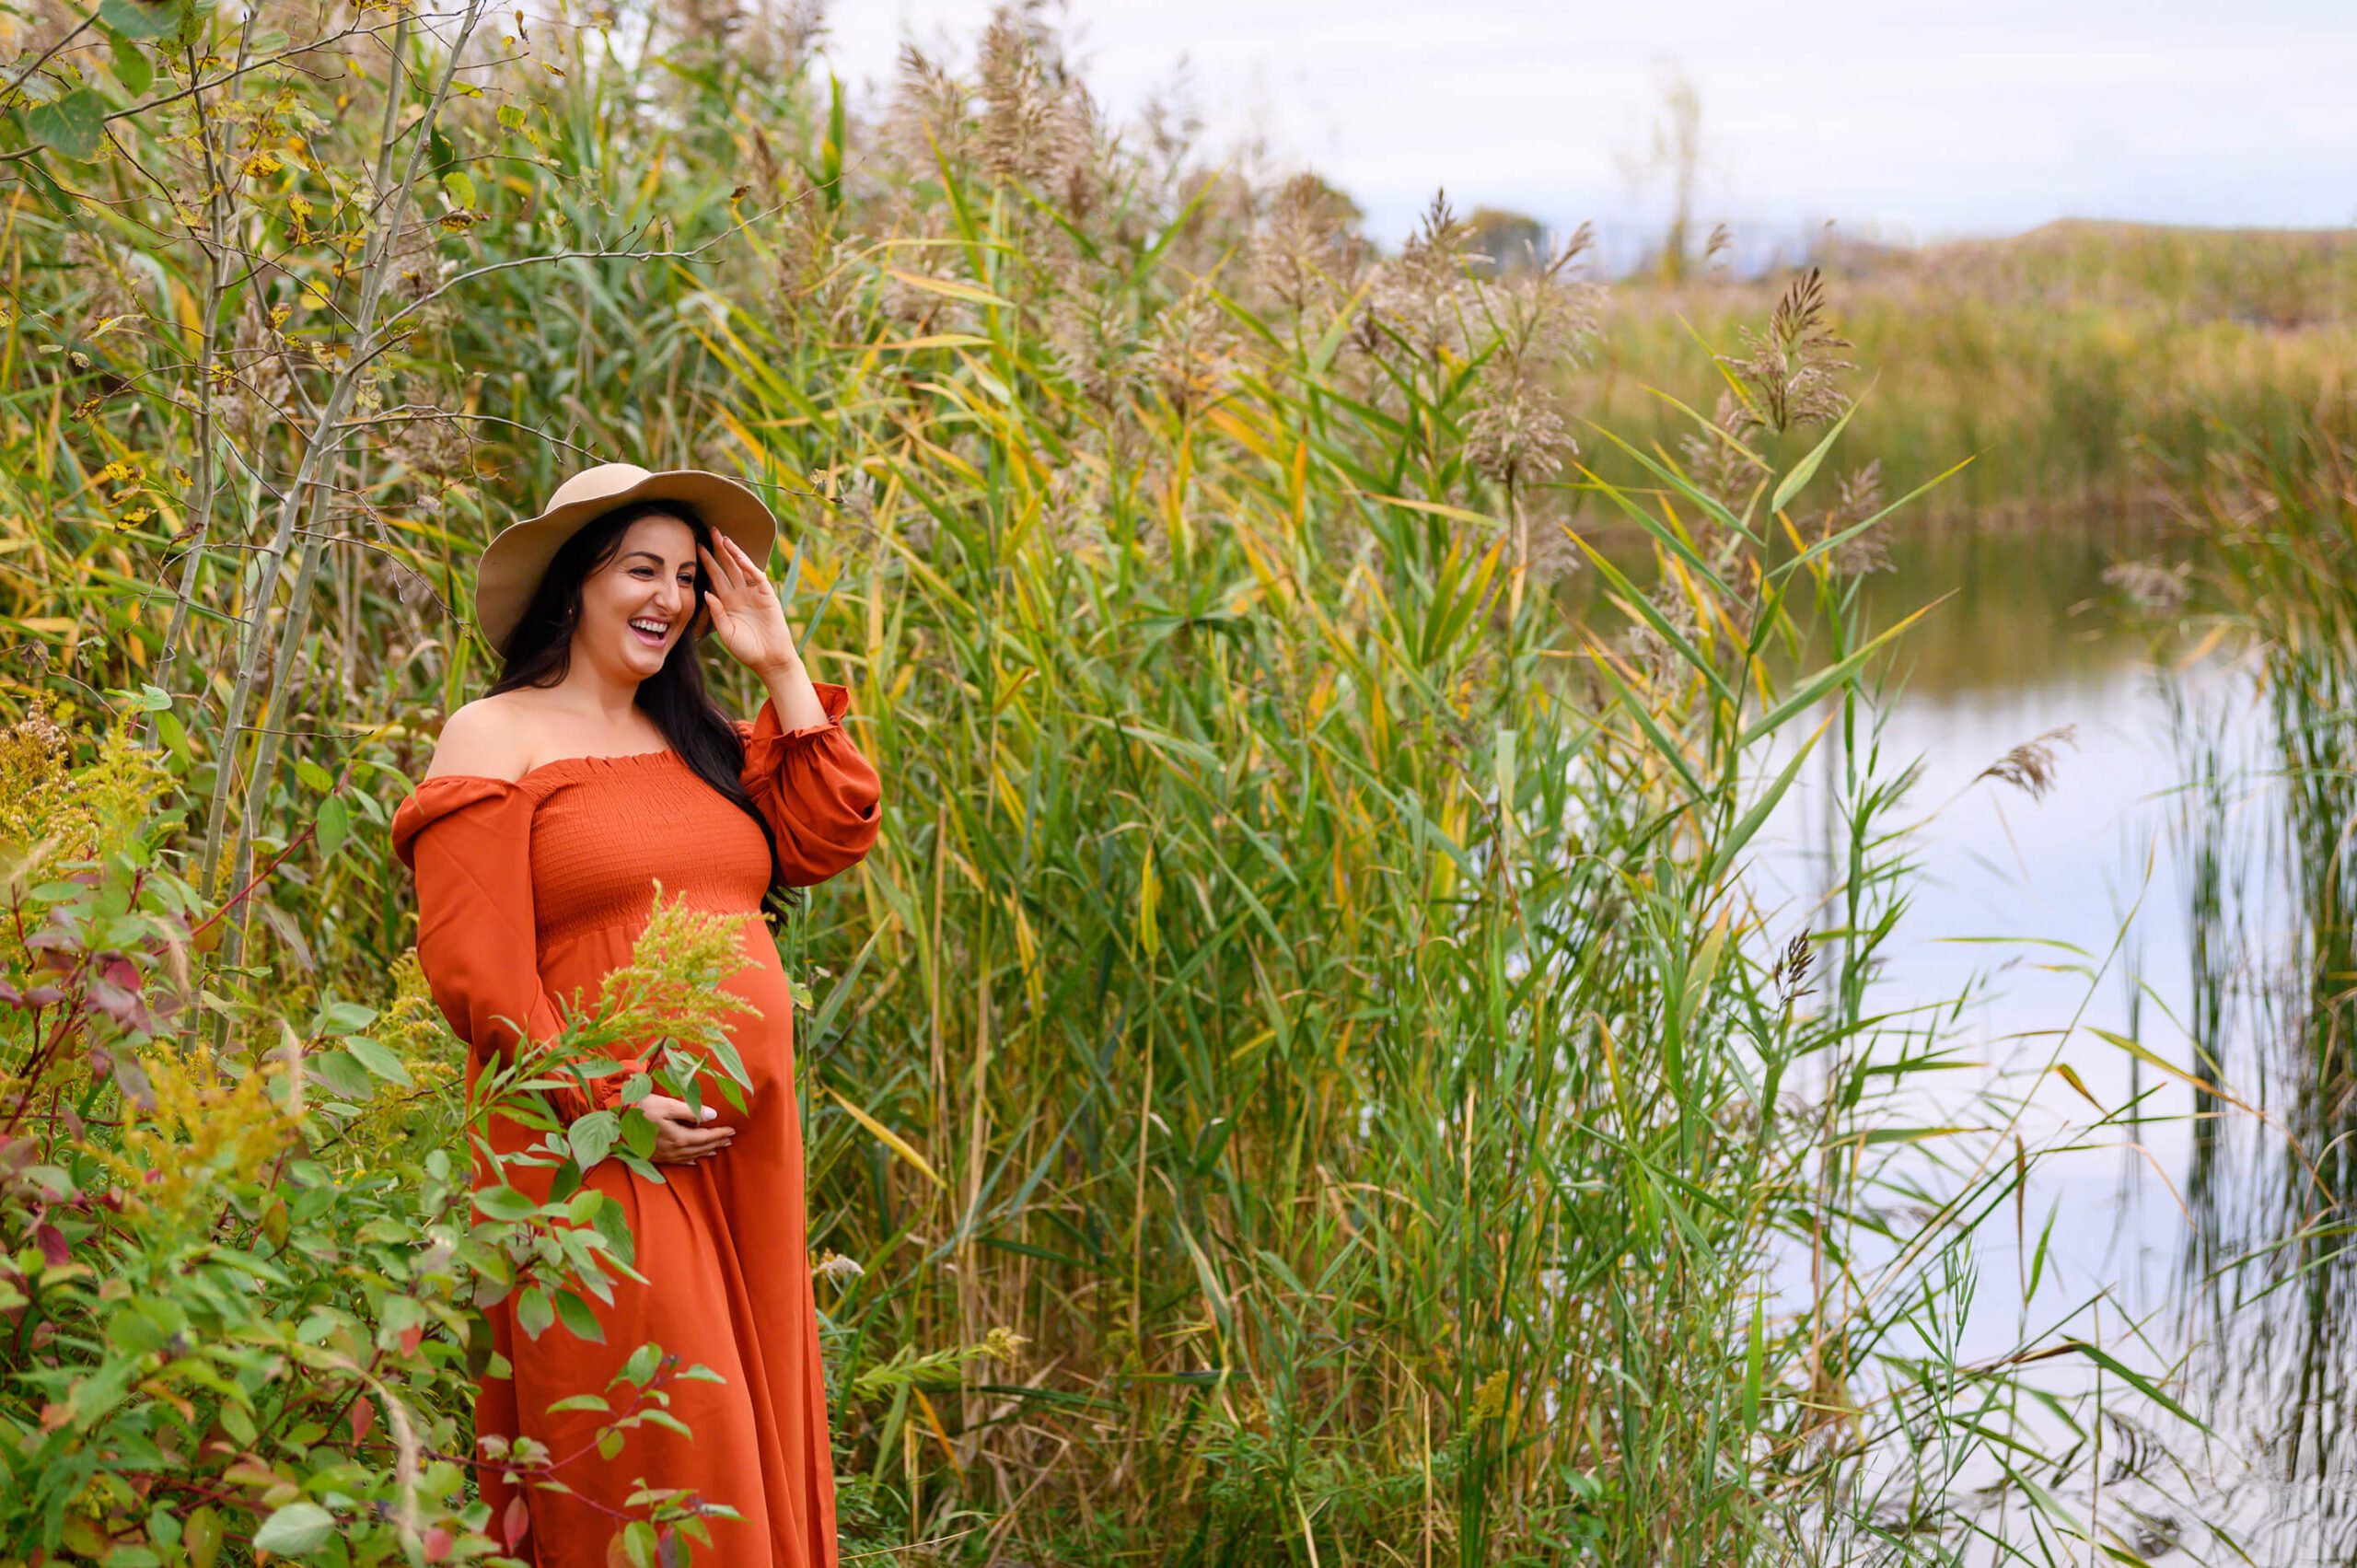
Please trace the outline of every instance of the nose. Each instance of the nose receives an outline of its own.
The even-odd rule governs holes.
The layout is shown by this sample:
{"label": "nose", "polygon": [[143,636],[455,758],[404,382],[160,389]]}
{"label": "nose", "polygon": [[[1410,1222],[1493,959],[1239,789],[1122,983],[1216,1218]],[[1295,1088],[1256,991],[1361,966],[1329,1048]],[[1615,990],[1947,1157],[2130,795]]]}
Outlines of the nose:
{"label": "nose", "polygon": [[692,585],[680,583],[675,578],[667,578],[658,598],[658,605],[667,620],[677,621],[693,600],[694,595]]}

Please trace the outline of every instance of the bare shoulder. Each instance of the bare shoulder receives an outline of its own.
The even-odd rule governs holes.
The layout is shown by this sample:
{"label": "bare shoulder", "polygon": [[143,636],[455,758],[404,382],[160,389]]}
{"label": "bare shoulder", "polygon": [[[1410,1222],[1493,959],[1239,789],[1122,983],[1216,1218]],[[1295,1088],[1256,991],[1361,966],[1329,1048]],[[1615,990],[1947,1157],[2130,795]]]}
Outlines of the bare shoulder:
{"label": "bare shoulder", "polygon": [[514,782],[529,769],[533,730],[528,702],[517,702],[521,693],[509,692],[476,700],[462,705],[446,719],[424,777],[457,774]]}

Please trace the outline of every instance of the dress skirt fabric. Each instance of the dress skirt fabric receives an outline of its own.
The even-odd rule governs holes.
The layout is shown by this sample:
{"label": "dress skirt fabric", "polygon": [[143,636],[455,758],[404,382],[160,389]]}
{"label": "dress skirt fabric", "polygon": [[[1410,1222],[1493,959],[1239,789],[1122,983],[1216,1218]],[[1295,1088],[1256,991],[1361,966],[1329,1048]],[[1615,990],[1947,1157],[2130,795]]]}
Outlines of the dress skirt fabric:
{"label": "dress skirt fabric", "polygon": [[[737,1134],[727,1149],[690,1165],[665,1166],[659,1187],[606,1159],[586,1179],[621,1202],[645,1283],[616,1279],[611,1306],[591,1299],[604,1342],[577,1338],[560,1321],[533,1340],[515,1323],[515,1293],[489,1309],[495,1348],[513,1371],[478,1386],[477,1435],[538,1439],[569,1492],[513,1485],[493,1469],[481,1471],[495,1535],[520,1495],[529,1525],[515,1553],[538,1568],[605,1568],[609,1545],[642,1488],[676,1491],[735,1509],[740,1519],[711,1519],[712,1549],[688,1546],[696,1563],[836,1568],[837,1553],[828,1418],[806,1230],[803,1149],[794,1094],[791,989],[759,909],[769,881],[770,850],[760,827],[670,750],[553,761],[513,781],[449,773],[424,779],[393,815],[392,843],[417,880],[420,964],[441,1011],[470,1048],[470,1086],[486,1064],[515,1060],[519,1021],[530,1049],[557,1032],[569,1007],[594,1000],[606,972],[627,961],[652,910],[654,886],[702,911],[740,914],[745,963],[726,984],[759,1010],[730,1015],[729,1034],[753,1083],[742,1113],[714,1091],[705,1097]],[[874,842],[879,820],[879,780],[841,725],[848,690],[814,681],[827,716],[823,724],[784,732],[772,703],[737,728],[745,747],[742,784],[774,835],[784,880],[807,887],[853,866]],[[630,1386],[608,1387],[636,1348],[649,1341],[718,1381],[665,1379],[670,1411],[692,1435],[648,1423],[629,1431],[618,1454],[600,1456],[595,1434],[611,1417],[595,1409],[551,1411],[574,1396],[599,1395],[628,1410]],[[566,1120],[614,1100],[620,1077],[550,1096]],[[494,1117],[490,1143],[504,1153],[538,1144],[542,1134]],[[507,1184],[543,1196],[552,1170],[510,1166]],[[476,1185],[499,1179],[478,1153]]]}

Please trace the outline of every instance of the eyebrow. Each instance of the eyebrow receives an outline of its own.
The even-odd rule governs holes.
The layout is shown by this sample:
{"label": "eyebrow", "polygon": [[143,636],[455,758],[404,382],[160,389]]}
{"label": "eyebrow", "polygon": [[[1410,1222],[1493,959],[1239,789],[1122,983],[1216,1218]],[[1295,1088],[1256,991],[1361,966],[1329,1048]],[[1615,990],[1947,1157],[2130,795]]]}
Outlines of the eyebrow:
{"label": "eyebrow", "polygon": [[[663,564],[662,558],[651,552],[641,550],[634,550],[624,553],[624,561],[635,556],[643,556],[655,563],[659,566]],[[682,566],[691,566],[693,563],[682,563]]]}

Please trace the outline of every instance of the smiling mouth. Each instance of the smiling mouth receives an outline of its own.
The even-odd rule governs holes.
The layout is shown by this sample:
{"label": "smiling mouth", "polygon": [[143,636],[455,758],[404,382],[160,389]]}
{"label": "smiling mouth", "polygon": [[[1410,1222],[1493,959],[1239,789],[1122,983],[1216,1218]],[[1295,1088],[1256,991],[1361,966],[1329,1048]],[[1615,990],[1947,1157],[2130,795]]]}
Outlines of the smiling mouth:
{"label": "smiling mouth", "polygon": [[660,631],[649,630],[650,623],[643,624],[633,621],[629,627],[635,637],[644,645],[651,647],[661,647],[667,639],[668,631],[668,624]]}

